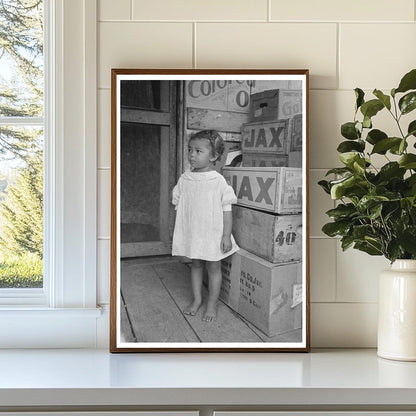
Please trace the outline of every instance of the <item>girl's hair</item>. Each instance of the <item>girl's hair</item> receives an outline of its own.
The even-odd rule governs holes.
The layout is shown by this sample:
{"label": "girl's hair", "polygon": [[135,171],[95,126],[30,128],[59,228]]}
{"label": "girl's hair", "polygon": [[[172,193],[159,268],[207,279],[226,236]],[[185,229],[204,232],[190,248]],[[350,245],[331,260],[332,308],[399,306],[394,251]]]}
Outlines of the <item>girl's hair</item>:
{"label": "girl's hair", "polygon": [[194,139],[205,139],[209,140],[211,146],[213,157],[217,156],[216,162],[220,160],[223,153],[224,153],[225,147],[224,140],[217,131],[213,130],[202,130],[192,135],[188,142]]}

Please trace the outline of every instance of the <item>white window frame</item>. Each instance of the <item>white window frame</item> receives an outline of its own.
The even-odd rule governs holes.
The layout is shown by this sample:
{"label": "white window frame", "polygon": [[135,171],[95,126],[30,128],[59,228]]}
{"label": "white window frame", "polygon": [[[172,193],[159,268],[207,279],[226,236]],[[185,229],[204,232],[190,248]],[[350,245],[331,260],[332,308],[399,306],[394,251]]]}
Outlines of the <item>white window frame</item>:
{"label": "white window frame", "polygon": [[101,315],[96,303],[96,146],[96,38],[97,10],[96,0],[45,0],[46,34],[45,68],[50,68],[45,73],[45,103],[49,111],[45,112],[45,137],[51,137],[55,140],[45,140],[45,232],[45,280],[44,289],[10,290],[0,308],[0,347],[32,348],[37,347],[95,347],[97,343],[97,318]]}

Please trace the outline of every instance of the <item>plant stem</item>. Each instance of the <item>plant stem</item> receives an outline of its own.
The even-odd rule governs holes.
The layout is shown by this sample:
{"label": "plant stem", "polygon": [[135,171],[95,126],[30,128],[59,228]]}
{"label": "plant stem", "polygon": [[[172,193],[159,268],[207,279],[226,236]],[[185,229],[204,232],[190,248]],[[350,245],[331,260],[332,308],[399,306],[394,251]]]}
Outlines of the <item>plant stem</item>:
{"label": "plant stem", "polygon": [[400,120],[402,114],[401,113],[399,117],[398,115],[397,106],[395,98],[393,98],[394,107],[395,111],[395,116],[389,109],[389,112],[392,116],[394,120],[395,120],[400,132],[401,136],[405,139],[405,135],[404,135],[400,125],[399,119]]}

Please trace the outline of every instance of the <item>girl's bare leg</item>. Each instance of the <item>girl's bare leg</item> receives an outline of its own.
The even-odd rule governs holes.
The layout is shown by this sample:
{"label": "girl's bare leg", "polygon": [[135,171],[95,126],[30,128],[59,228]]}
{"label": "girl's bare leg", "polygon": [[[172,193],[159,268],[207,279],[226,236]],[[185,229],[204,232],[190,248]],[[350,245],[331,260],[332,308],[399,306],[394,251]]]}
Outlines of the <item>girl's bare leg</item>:
{"label": "girl's bare leg", "polygon": [[194,316],[197,312],[202,302],[202,292],[203,272],[204,262],[200,260],[193,259],[191,269],[191,281],[192,285],[193,299],[192,303],[185,308],[183,312],[184,314]]}
{"label": "girl's bare leg", "polygon": [[221,287],[222,278],[221,267],[221,261],[212,261],[214,262],[207,261],[207,266],[209,281],[209,293],[206,310],[203,316],[202,320],[207,322],[216,321],[216,313],[217,303]]}

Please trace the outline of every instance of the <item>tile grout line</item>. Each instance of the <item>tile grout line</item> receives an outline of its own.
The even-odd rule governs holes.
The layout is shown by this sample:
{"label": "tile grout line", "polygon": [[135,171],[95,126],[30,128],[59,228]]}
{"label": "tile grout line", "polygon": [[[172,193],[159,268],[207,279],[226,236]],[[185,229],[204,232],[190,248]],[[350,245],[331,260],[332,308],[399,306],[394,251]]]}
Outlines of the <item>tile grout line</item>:
{"label": "tile grout line", "polygon": [[335,274],[334,279],[335,277],[334,286],[334,294],[333,292],[334,303],[338,303],[338,295],[337,297],[338,289],[338,244],[340,244],[340,243],[339,239],[334,245],[334,249],[335,253],[334,252],[335,270]]}
{"label": "tile grout line", "polygon": [[196,69],[197,67],[197,60],[196,45],[197,37],[196,39],[197,33],[197,24],[198,23],[194,22],[193,23],[192,30],[193,28],[192,37],[192,68]]}
{"label": "tile grout line", "polygon": [[219,23],[229,24],[236,23],[245,23],[250,24],[267,23],[290,24],[303,24],[307,25],[324,24],[330,24],[334,25],[339,24],[370,25],[380,25],[391,24],[404,25],[402,24],[414,25],[415,21],[411,20],[347,20],[300,20],[274,20],[266,18],[267,19],[254,19],[250,20],[244,19],[234,19],[236,20],[226,19],[222,20],[218,19],[203,20],[199,19],[186,19],[182,20],[178,19],[105,19],[98,19],[97,22],[105,24],[108,23],[165,23],[169,24],[192,23],[208,23],[212,24]]}
{"label": "tile grout line", "polygon": [[337,53],[336,57],[337,61],[336,63],[337,83],[337,90],[341,89],[340,88],[340,80],[341,60],[341,23],[337,23],[337,31],[336,35],[337,47]]}
{"label": "tile grout line", "polygon": [[320,305],[332,305],[336,306],[343,305],[377,305],[378,303],[377,301],[371,302],[373,301],[342,301],[338,302],[328,301],[311,301],[311,304]]}
{"label": "tile grout line", "polygon": [[[335,258],[335,283],[334,288],[335,292],[334,295],[335,303],[338,303],[339,299],[338,293],[339,281],[339,256],[338,256],[341,243],[341,239],[339,236],[336,241],[335,248],[335,254],[334,252]],[[336,206],[336,202],[334,200],[333,202],[333,208],[337,207]]]}

